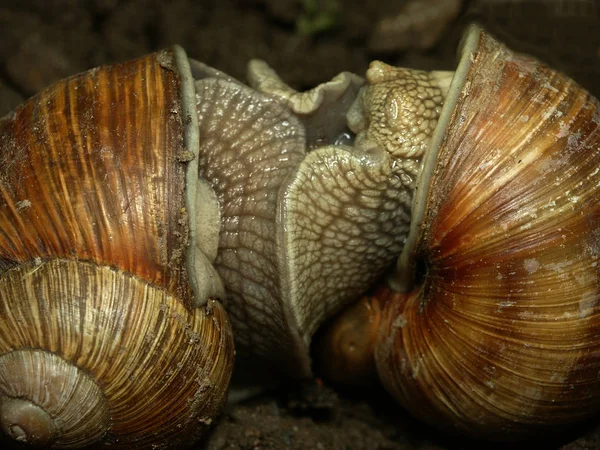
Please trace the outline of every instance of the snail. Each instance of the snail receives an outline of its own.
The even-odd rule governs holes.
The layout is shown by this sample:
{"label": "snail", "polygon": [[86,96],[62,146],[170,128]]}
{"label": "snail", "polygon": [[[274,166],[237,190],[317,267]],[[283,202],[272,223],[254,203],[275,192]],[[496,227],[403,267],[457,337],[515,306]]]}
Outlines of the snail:
{"label": "snail", "polygon": [[[41,447],[121,446],[127,448],[181,447],[193,443],[213,421],[224,402],[232,370],[233,344],[229,318],[235,332],[236,347],[280,365],[287,374],[299,378],[311,377],[310,338],[323,319],[368,287],[401,250],[402,230],[396,229],[407,215],[406,200],[388,187],[401,184],[400,176],[391,176],[391,159],[383,151],[354,151],[344,117],[364,80],[348,72],[306,94],[298,95],[268,76],[269,68],[255,62],[255,83],[271,85],[254,89],[209,66],[188,58],[179,46],[130,62],[103,67],[63,80],[37,95],[0,121],[0,263],[0,427],[10,439]],[[332,300],[314,305],[315,293],[329,292]]]}
{"label": "snail", "polygon": [[[496,440],[514,440],[552,434],[593,415],[600,409],[600,269],[600,102],[573,81],[532,58],[515,53],[478,28],[471,27],[462,41],[458,67],[446,91],[438,120],[422,159],[413,192],[410,232],[393,271],[377,289],[335,320],[323,338],[328,346],[324,370],[339,380],[357,382],[377,373],[385,388],[414,415],[447,431]],[[404,70],[375,63],[366,74],[370,85],[363,90],[348,117],[358,145],[383,146],[393,150],[406,141],[393,133],[394,124],[425,106],[389,89],[406,77]]]}
{"label": "snail", "polygon": [[[238,346],[277,363],[287,374],[297,378],[312,376],[310,345],[315,331],[333,314],[360,297],[398,260],[396,270],[376,293],[355,306],[335,324],[323,357],[355,381],[371,375],[373,363],[385,387],[415,415],[444,429],[490,439],[518,439],[573,424],[599,411],[598,287],[600,155],[600,108],[596,99],[570,79],[534,59],[512,51],[474,25],[464,35],[457,70],[425,72],[372,63],[365,80],[344,72],[329,82],[303,93],[291,89],[262,61],[250,61],[248,78],[254,92],[234,81],[235,100],[215,113],[208,98],[228,98],[209,89],[199,109],[201,135],[210,136],[200,151],[201,167],[222,167],[200,172],[216,193],[226,220],[215,265],[228,290],[228,303]],[[233,110],[248,117],[247,98],[264,98],[264,94],[277,101],[254,118],[252,126],[235,126],[226,147],[249,157],[236,162],[219,149]],[[253,136],[275,115],[287,131],[273,132],[277,139],[255,145]],[[242,180],[257,159],[262,163],[252,174],[252,191],[229,190],[233,180]],[[244,222],[243,211],[255,212],[248,199],[268,199],[257,218]],[[288,169],[274,163],[261,166],[269,151]],[[263,192],[269,182],[274,191]]]}
{"label": "snail", "polygon": [[215,218],[219,208],[200,185],[197,173],[198,133],[193,82],[189,62],[183,50],[178,47],[129,62],[95,69],[72,77],[47,88],[0,121],[0,424],[5,438],[40,448],[180,448],[189,445],[205,431],[223,406],[233,365],[234,348],[230,323],[221,303],[224,289],[210,261],[218,238],[218,228],[206,218]]}
{"label": "snail", "polygon": [[[314,376],[310,351],[314,333],[329,318],[360,298],[398,262],[396,271],[359,312],[361,316],[348,330],[361,329],[355,343],[365,336],[365,352],[358,360],[361,374],[369,373],[372,360],[386,388],[413,412],[428,421],[477,436],[503,438],[578,420],[597,410],[598,351],[596,347],[598,223],[599,103],[567,78],[532,59],[512,52],[477,27],[469,28],[456,72],[423,72],[372,63],[365,80],[349,72],[302,94],[287,86],[264,61],[250,61],[248,85],[186,56],[179,47],[128,63],[96,69],[47,89],[0,122],[0,257],[2,272],[0,279],[0,415],[5,434],[34,444],[62,446],[104,445],[131,448],[184,445],[200,435],[222,405],[231,373],[233,353],[231,323],[238,353],[269,362],[296,380]],[[65,402],[96,399],[83,410],[69,410]],[[79,378],[67,385],[59,369]],[[52,387],[64,394],[56,403]],[[83,421],[96,427],[83,432]]]}
{"label": "snail", "polygon": [[[0,121],[0,308],[0,425],[6,437],[40,447],[121,446],[127,448],[179,447],[193,443],[213,421],[224,402],[232,370],[233,344],[229,318],[235,331],[236,346],[280,365],[288,375],[306,379],[312,375],[309,351],[311,336],[321,323],[321,313],[329,315],[371,284],[401,249],[402,232],[396,232],[397,218],[408,215],[395,191],[390,190],[391,159],[383,152],[355,152],[346,133],[345,115],[364,80],[347,72],[309,93],[297,96],[278,84],[256,90],[211,67],[187,57],[180,47],[126,63],[98,68],[57,83],[37,95]],[[323,293],[322,275],[326,275],[332,301],[314,305],[315,289]],[[270,69],[257,64],[255,83]]]}

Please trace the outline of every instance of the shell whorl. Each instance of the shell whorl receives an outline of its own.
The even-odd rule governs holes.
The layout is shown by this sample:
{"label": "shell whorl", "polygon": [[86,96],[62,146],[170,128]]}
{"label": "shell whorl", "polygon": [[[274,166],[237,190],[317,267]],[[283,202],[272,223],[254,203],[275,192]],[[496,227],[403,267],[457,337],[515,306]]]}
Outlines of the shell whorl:
{"label": "shell whorl", "polygon": [[598,410],[600,354],[598,335],[600,328],[600,240],[600,181],[600,103],[565,76],[528,57],[511,52],[487,34],[471,30],[449,96],[455,98],[445,106],[419,181],[411,232],[403,256],[418,262],[399,264],[402,271],[424,266],[426,273],[417,274],[415,289],[386,304],[375,355],[378,371],[387,388],[415,414],[436,425],[475,435],[498,439],[513,439],[529,433],[580,420]]}
{"label": "shell whorl", "polygon": [[[199,308],[190,313],[179,300],[160,289],[123,272],[87,263],[62,260],[12,269],[2,276],[0,286],[0,376],[20,377],[17,364],[37,364],[39,381],[53,379],[49,384],[21,386],[1,383],[0,395],[11,398],[23,398],[45,409],[56,424],[57,436],[54,444],[58,447],[80,446],[84,439],[103,439],[112,446],[127,448],[151,448],[159,434],[162,445],[176,446],[193,440],[212,420],[222,403],[232,363],[232,337],[226,315],[218,302],[210,301],[206,308]],[[79,398],[84,400],[82,406],[75,403]],[[86,422],[70,425],[70,420]],[[58,363],[52,368],[41,365]],[[105,426],[100,433],[98,422]],[[38,356],[47,352],[49,356]]]}
{"label": "shell whorl", "polygon": [[88,446],[100,440],[105,434],[109,426],[109,408],[101,389],[92,377],[73,364],[54,354],[38,350],[17,350],[0,356],[0,383],[2,387],[0,397],[0,423],[4,432],[15,441],[30,445],[47,447],[54,445],[64,448]]}
{"label": "shell whorl", "polygon": [[[0,122],[0,356],[0,372],[12,381],[0,387],[6,432],[18,440],[46,440],[56,447],[80,446],[95,441],[95,445],[128,448],[178,448],[192,443],[214,419],[224,402],[232,367],[233,341],[227,315],[217,301],[196,296],[223,290],[219,281],[208,287],[193,284],[216,276],[208,255],[198,255],[212,245],[198,245],[194,209],[197,199],[197,125],[189,118],[193,83],[190,75],[179,73],[187,68],[182,50],[154,53],[130,62],[95,69],[70,78],[43,91]],[[27,354],[28,363],[46,367],[32,381],[46,387],[20,385],[19,368],[10,358]],[[19,423],[26,408],[39,418],[37,433],[31,424]],[[64,380],[49,383],[45,377],[60,373]],[[78,389],[88,390],[79,405]]]}

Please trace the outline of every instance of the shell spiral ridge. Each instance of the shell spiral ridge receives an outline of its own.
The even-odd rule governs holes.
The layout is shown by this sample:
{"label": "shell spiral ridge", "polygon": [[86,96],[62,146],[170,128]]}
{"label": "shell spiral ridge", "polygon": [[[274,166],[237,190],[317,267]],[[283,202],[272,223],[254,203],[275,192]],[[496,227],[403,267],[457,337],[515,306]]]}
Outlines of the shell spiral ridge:
{"label": "shell spiral ridge", "polygon": [[576,422],[600,409],[600,386],[597,375],[600,364],[600,274],[597,261],[600,256],[600,104],[568,78],[527,57],[513,53],[482,32],[466,82],[442,140],[427,197],[427,206],[415,254],[427,269],[419,286],[386,305],[375,359],[385,386],[410,409],[430,422],[481,437],[513,440],[537,429],[551,430],[554,425]]}
{"label": "shell spiral ridge", "polygon": [[[0,394],[9,397],[26,397],[37,405],[51,405],[47,411],[57,422],[57,428],[66,429],[64,414],[76,421],[97,413],[107,428],[93,436],[103,438],[111,447],[134,448],[153,448],[159,435],[163,446],[173,448],[191,441],[205,429],[222,405],[233,361],[233,341],[226,314],[218,302],[210,301],[207,307],[188,312],[176,298],[145,282],[112,269],[79,262],[56,260],[37,267],[19,267],[3,275],[0,290],[0,376],[12,376],[12,385],[3,384]],[[48,353],[47,360],[59,359],[74,374],[71,381],[57,369],[43,369],[51,372],[45,389],[30,387],[26,376],[15,371],[11,356],[24,353],[31,359],[33,354]],[[82,404],[72,403],[78,397],[70,393],[83,388],[77,375],[93,381],[98,389],[86,388],[86,392],[101,392],[102,398],[94,400],[101,408],[85,405],[94,396],[84,395]],[[77,444],[83,437],[79,433],[71,440],[69,435],[56,438],[55,446],[67,448]],[[19,377],[26,384],[19,388]],[[88,430],[83,433],[88,437],[93,434]]]}
{"label": "shell spiral ridge", "polygon": [[124,63],[101,67],[69,78],[42,91],[0,122],[0,373],[0,407],[4,432],[15,439],[64,449],[87,445],[129,448],[179,448],[195,441],[217,415],[225,400],[233,363],[233,340],[227,314],[215,299],[197,308],[190,282],[190,252],[197,251],[186,205],[195,200],[195,179],[187,180],[190,157],[185,145],[189,135],[182,100],[182,76],[171,51],[163,51]]}

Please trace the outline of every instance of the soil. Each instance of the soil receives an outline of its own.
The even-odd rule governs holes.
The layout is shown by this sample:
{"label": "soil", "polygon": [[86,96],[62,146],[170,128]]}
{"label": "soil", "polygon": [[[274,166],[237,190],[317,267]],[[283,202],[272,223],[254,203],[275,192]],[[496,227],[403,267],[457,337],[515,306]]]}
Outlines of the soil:
{"label": "soil", "polygon": [[[251,58],[263,58],[293,87],[304,89],[325,81],[344,69],[362,74],[372,59],[382,59],[392,64],[426,68],[452,69],[455,51],[464,25],[475,19],[516,48],[531,53],[569,74],[594,94],[600,95],[600,3],[593,0],[465,0],[456,18],[451,21],[431,48],[379,51],[370,39],[375,23],[398,12],[404,2],[400,0],[228,0],[210,1],[186,0],[0,0],[0,117],[26,98],[61,78],[98,65],[129,59],[177,43],[184,46],[189,55],[240,79],[244,79],[246,63]],[[417,422],[397,407],[379,387],[345,389],[316,380],[312,383],[285,385],[260,393],[246,401],[228,405],[213,431],[198,447],[212,450],[237,449],[330,449],[334,450],[495,448],[489,445],[450,437]],[[600,448],[600,430],[594,422],[550,442],[523,443],[510,448],[536,449],[583,449]]]}

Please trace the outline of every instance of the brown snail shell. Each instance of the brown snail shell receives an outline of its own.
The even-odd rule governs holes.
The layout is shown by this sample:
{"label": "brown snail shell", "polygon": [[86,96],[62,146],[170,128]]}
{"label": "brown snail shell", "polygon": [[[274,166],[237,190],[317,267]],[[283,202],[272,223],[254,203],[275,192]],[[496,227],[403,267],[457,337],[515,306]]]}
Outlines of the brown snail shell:
{"label": "brown snail shell", "polygon": [[0,388],[0,424],[5,434],[18,441],[44,447],[106,446],[124,448],[179,448],[194,441],[211,422],[224,402],[232,366],[233,340],[225,310],[209,294],[222,290],[218,283],[207,287],[205,281],[215,276],[202,252],[195,220],[198,134],[193,104],[193,83],[185,54],[178,47],[172,52],[160,52],[126,63],[103,67],[75,76],[46,89],[0,122]]}
{"label": "brown snail shell", "polygon": [[386,294],[375,351],[376,369],[386,388],[415,415],[439,427],[479,437],[509,440],[553,431],[586,418],[600,409],[600,273],[597,265],[600,254],[600,103],[566,76],[529,57],[512,52],[486,33],[473,26],[463,41],[459,63],[424,160],[414,195],[411,229],[390,286],[398,292]]}

